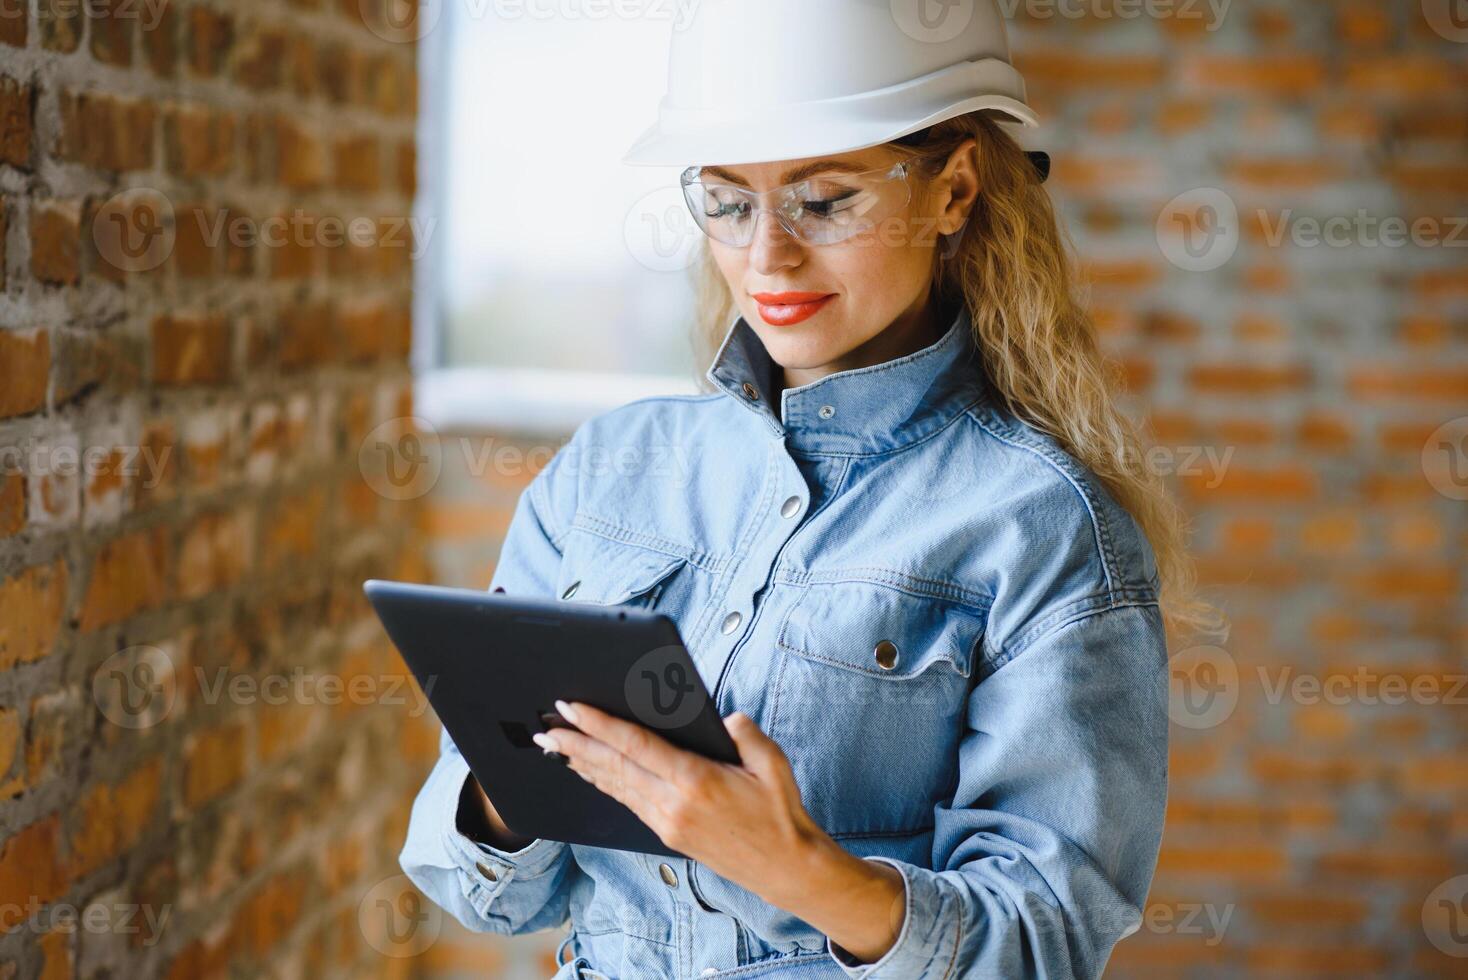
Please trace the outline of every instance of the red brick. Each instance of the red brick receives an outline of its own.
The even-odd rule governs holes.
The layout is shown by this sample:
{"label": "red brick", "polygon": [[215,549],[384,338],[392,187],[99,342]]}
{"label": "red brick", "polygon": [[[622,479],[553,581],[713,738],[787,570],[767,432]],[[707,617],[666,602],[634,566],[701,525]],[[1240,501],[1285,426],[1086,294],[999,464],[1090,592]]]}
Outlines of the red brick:
{"label": "red brick", "polygon": [[1213,116],[1213,107],[1205,100],[1194,98],[1170,98],[1163,102],[1158,109],[1155,126],[1160,134],[1174,136],[1200,130]]}
{"label": "red brick", "polygon": [[1381,883],[1396,879],[1419,880],[1431,880],[1433,884],[1454,874],[1456,870],[1451,855],[1445,851],[1431,846],[1407,848],[1377,840],[1372,847],[1323,853],[1318,859],[1319,870],[1324,874],[1359,878],[1368,883]]}
{"label": "red brick", "polygon": [[1360,46],[1374,46],[1382,44],[1390,39],[1392,32],[1391,22],[1387,10],[1373,2],[1354,2],[1339,9],[1337,15],[1338,35],[1349,44]]}
{"label": "red brick", "polygon": [[133,27],[137,23],[139,6],[132,0],[90,0],[85,6],[90,24],[90,47],[92,55],[98,62],[119,66],[129,66],[132,62]]}
{"label": "red brick", "polygon": [[0,43],[23,49],[27,44],[29,21],[29,4],[23,0],[8,0],[0,3]]}
{"label": "red brick", "polygon": [[1450,61],[1425,55],[1396,55],[1365,58],[1359,56],[1345,59],[1343,63],[1345,85],[1376,101],[1392,96],[1410,98],[1436,97],[1442,91],[1461,89],[1468,81],[1463,71],[1455,67]]}
{"label": "red brick", "polygon": [[177,385],[222,384],[229,379],[233,342],[229,322],[220,316],[176,314],[155,318],[152,330],[153,358],[153,381],[161,385]]}
{"label": "red brick", "polygon": [[281,311],[278,320],[278,357],[281,371],[292,372],[322,365],[329,361],[335,349],[335,313],[329,304],[314,304],[307,306],[293,306]]}
{"label": "red brick", "polygon": [[26,736],[25,767],[25,784],[27,788],[38,785],[57,776],[60,770],[68,719],[75,716],[76,694],[60,690],[37,697],[30,702],[30,719]]}
{"label": "red brick", "polygon": [[0,418],[29,414],[45,408],[46,388],[51,361],[49,332],[43,329],[35,329],[23,332],[0,329]]}
{"label": "red brick", "polygon": [[1015,52],[1016,65],[1032,88],[1042,91],[1102,91],[1115,92],[1128,90],[1149,91],[1162,84],[1166,76],[1163,58],[1151,56],[1090,56],[1073,48],[1061,50],[1020,49]]}
{"label": "red brick", "polygon": [[275,131],[278,151],[277,162],[277,171],[281,185],[294,190],[310,190],[322,186],[327,176],[327,151],[321,139],[305,128],[288,119],[276,119]]}
{"label": "red brick", "polygon": [[99,783],[81,797],[77,829],[71,840],[72,876],[80,878],[132,848],[152,822],[151,818],[159,802],[163,769],[161,759],[155,758],[136,769],[116,784]]}
{"label": "red brick", "polygon": [[18,663],[34,662],[50,654],[60,633],[66,608],[68,578],[65,561],[59,560],[50,564],[32,567],[0,581],[0,671],[8,670]]}
{"label": "red brick", "polygon": [[56,331],[54,337],[53,402],[57,410],[72,403],[80,403],[103,386],[113,393],[123,393],[135,390],[142,378],[141,355],[136,345],[117,335],[67,329]]}
{"label": "red brick", "polygon": [[197,732],[190,736],[186,751],[184,781],[184,802],[191,808],[200,806],[237,784],[243,776],[245,767],[244,734],[238,722],[230,722]]}
{"label": "red brick", "polygon": [[1379,976],[1386,973],[1391,960],[1386,950],[1356,942],[1323,941],[1318,945],[1290,944],[1271,939],[1263,941],[1247,952],[1247,974],[1252,975]]}
{"label": "red brick", "polygon": [[268,570],[275,571],[310,557],[316,550],[325,513],[325,501],[323,489],[317,487],[308,491],[298,492],[282,498],[272,512],[263,519],[265,523],[262,565]]}
{"label": "red brick", "polygon": [[25,526],[27,514],[26,507],[26,479],[22,473],[5,473],[0,475],[0,539],[18,534]]}
{"label": "red brick", "polygon": [[38,4],[40,33],[43,47],[49,50],[65,53],[77,51],[82,33],[82,5],[61,0],[39,0]]}
{"label": "red brick", "polygon": [[337,141],[334,146],[336,185],[344,189],[365,193],[372,193],[378,190],[382,184],[381,169],[382,150],[378,139],[370,134],[360,134]]}
{"label": "red brick", "polygon": [[250,950],[258,957],[266,959],[268,954],[298,923],[303,913],[306,885],[306,879],[300,874],[282,874],[268,881],[253,895],[244,901],[237,914],[236,923]]}
{"label": "red brick", "polygon": [[42,970],[36,980],[71,980],[73,973],[71,947],[72,931],[55,930],[46,934],[37,941],[43,956]]}
{"label": "red brick", "polygon": [[158,113],[154,104],[144,101],[120,98],[97,92],[63,93],[60,100],[63,128],[57,151],[61,158],[75,161],[96,169],[108,171],[146,170],[154,166],[154,132]]}
{"label": "red brick", "polygon": [[1361,514],[1350,510],[1330,510],[1309,515],[1301,527],[1300,536],[1300,546],[1307,552],[1342,557],[1357,553],[1363,539],[1363,522]]}
{"label": "red brick", "polygon": [[203,77],[213,77],[219,74],[234,42],[233,18],[228,15],[201,5],[194,5],[189,7],[185,22],[186,54],[186,64],[191,73]]}
{"label": "red brick", "polygon": [[33,204],[30,223],[31,251],[31,270],[35,278],[44,282],[63,285],[76,284],[80,278],[79,252],[81,208],[78,201],[53,201]]}
{"label": "red brick", "polygon": [[378,305],[342,309],[337,316],[338,336],[346,360],[354,362],[371,362],[381,356],[389,331],[388,310]]}
{"label": "red brick", "polygon": [[[1439,193],[1447,195],[1468,195],[1468,169],[1456,162],[1442,163],[1427,163],[1399,162],[1388,167],[1388,176],[1399,190],[1409,193]],[[1441,234],[1444,239],[1453,234],[1461,241],[1462,232],[1450,226],[1443,226]]]}
{"label": "red brick", "polygon": [[[0,161],[24,169],[30,169],[34,122],[33,117],[34,91],[31,85],[23,85],[12,78],[0,77]],[[0,13],[0,25],[6,20],[5,14]],[[4,5],[0,3],[0,10],[4,10]]]}
{"label": "red brick", "polygon": [[1327,76],[1324,64],[1319,58],[1295,52],[1290,54],[1266,56],[1206,55],[1197,53],[1182,62],[1182,77],[1190,85],[1207,90],[1210,94],[1221,93],[1276,96],[1296,100],[1309,95],[1323,85]]}
{"label": "red brick", "polygon": [[1187,379],[1192,387],[1206,392],[1261,395],[1268,393],[1286,392],[1303,388],[1310,381],[1310,373],[1304,365],[1266,365],[1243,363],[1197,364],[1188,370]]}
{"label": "red brick", "polygon": [[175,106],[166,112],[166,144],[170,169],[177,175],[184,177],[221,176],[229,173],[237,161],[237,124],[235,116],[229,112],[192,104]]}
{"label": "red brick", "polygon": [[210,513],[202,515],[184,532],[179,559],[180,594],[186,598],[195,598],[228,588],[241,580],[252,562],[252,524],[245,513]]}
{"label": "red brick", "polygon": [[168,564],[165,528],[160,527],[131,533],[106,542],[94,559],[81,611],[80,629],[90,631],[120,622],[142,611],[160,606],[167,599]]}
{"label": "red brick", "polygon": [[1296,430],[1296,438],[1303,448],[1327,451],[1337,451],[1348,449],[1355,440],[1350,421],[1341,417],[1333,417],[1319,412],[1308,414],[1301,419]]}
{"label": "red brick", "polygon": [[1352,397],[1362,399],[1398,398],[1419,401],[1448,401],[1460,405],[1468,402],[1468,372],[1460,368],[1442,368],[1376,367],[1355,368],[1347,375],[1347,384]]}
{"label": "red brick", "polygon": [[0,707],[0,796],[9,797],[25,787],[25,765],[23,753],[19,751],[21,747],[21,728],[19,712],[12,708]]}
{"label": "red brick", "polygon": [[145,20],[140,26],[141,41],[145,60],[154,74],[163,78],[174,78],[178,61],[179,18],[176,5],[170,0],[162,0],[151,7],[158,12],[156,20]]}
{"label": "red brick", "polygon": [[417,166],[416,145],[410,141],[404,141],[398,144],[396,155],[396,186],[399,194],[410,200],[415,196],[417,188]]}
{"label": "red brick", "polygon": [[1268,880],[1280,876],[1288,864],[1284,853],[1278,845],[1266,842],[1238,842],[1230,840],[1216,842],[1210,846],[1188,847],[1177,845],[1165,846],[1160,853],[1157,870],[1159,874],[1175,874],[1236,877],[1253,880]]}
{"label": "red brick", "polygon": [[1287,465],[1269,469],[1241,466],[1236,462],[1231,464],[1223,474],[1208,473],[1200,476],[1184,475],[1180,479],[1189,492],[1201,498],[1206,496],[1221,499],[1255,500],[1279,502],[1304,501],[1316,498],[1319,490],[1317,473],[1304,467]]}
{"label": "red brick", "polygon": [[252,25],[238,45],[235,63],[235,78],[242,86],[255,91],[273,91],[281,86],[285,74],[287,38],[279,27],[267,27]]}
{"label": "red brick", "polygon": [[23,920],[27,910],[33,908],[35,903],[48,903],[54,901],[64,893],[69,883],[59,845],[61,836],[58,816],[51,815],[25,827],[0,844],[0,930],[8,930]]}
{"label": "red brick", "polygon": [[[1227,165],[1226,174],[1237,183],[1264,189],[1288,189],[1312,188],[1336,180],[1343,172],[1340,164],[1332,160],[1321,158],[1294,159],[1283,157],[1259,157],[1255,158],[1236,158]],[[1278,216],[1271,216],[1271,220],[1278,220]]]}
{"label": "red brick", "polygon": [[1262,8],[1250,12],[1250,29],[1255,38],[1266,44],[1277,44],[1290,39],[1294,33],[1294,13],[1275,8]]}

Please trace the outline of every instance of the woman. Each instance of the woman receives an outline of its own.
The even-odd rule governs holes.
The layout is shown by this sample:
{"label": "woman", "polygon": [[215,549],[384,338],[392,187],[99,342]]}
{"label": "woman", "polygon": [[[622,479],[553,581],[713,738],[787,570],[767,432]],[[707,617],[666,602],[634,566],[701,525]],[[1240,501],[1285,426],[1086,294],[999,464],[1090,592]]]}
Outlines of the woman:
{"label": "woman", "polygon": [[1138,928],[1159,845],[1166,791],[1168,682],[1163,608],[1178,626],[1210,625],[1211,610],[1192,596],[1180,520],[1116,406],[1037,166],[995,119],[1033,124],[996,9],[981,2],[955,38],[916,37],[887,6],[847,0],[710,0],[675,41],[662,119],[633,147],[632,163],[710,160],[683,173],[684,193],[706,239],[700,302],[704,328],[717,343],[706,395],[642,399],[584,423],[521,495],[491,586],[498,591],[655,608],[673,617],[740,751],[739,767],[676,750],[651,729],[578,704],[557,706],[575,727],[537,735],[538,743],[637,814],[687,861],[518,837],[505,826],[446,734],[440,759],[415,802],[401,865],[423,891],[471,929],[516,934],[569,924],[557,978],[1098,976],[1117,940]]}

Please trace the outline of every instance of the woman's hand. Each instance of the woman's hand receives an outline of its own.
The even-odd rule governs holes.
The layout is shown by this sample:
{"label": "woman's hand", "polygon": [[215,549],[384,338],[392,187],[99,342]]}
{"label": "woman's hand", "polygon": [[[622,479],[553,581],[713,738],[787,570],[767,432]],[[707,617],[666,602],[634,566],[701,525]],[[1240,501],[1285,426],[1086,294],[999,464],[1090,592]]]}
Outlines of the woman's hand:
{"label": "woman's hand", "polygon": [[773,904],[806,920],[846,950],[871,962],[890,946],[900,932],[905,891],[899,874],[893,868],[863,861],[846,852],[816,824],[804,808],[791,766],[783,751],[745,715],[737,712],[723,719],[741,758],[741,765],[724,764],[676,747],[648,728],[612,716],[589,705],[556,700],[556,708],[577,730],[559,728],[532,736],[540,747],[566,755],[571,768],[599,789],[628,807],[668,845]]}
{"label": "woman's hand", "polygon": [[810,854],[825,835],[804,810],[790,764],[782,750],[745,715],[737,712],[724,720],[743,765],[727,765],[676,747],[647,727],[619,719],[591,706],[557,701],[557,710],[580,731],[562,728],[534,736],[537,744],[568,756],[569,767],[602,791],[627,806],[669,846],[761,895],[786,891],[781,886],[792,871],[792,857]]}

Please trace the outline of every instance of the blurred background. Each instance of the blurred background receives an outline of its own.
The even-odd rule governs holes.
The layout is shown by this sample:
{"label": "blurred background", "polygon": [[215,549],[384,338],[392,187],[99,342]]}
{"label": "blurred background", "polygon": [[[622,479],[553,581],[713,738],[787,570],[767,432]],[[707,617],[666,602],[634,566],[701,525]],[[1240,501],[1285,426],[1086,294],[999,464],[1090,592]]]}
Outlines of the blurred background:
{"label": "blurred background", "polygon": [[[436,754],[437,725],[360,595],[369,576],[485,588],[520,490],[585,417],[646,394],[697,390],[687,270],[698,242],[676,190],[676,169],[623,167],[617,159],[656,112],[667,39],[689,4],[367,0],[0,0],[0,977],[549,977],[560,932],[513,939],[469,934],[412,891],[396,864],[410,801]],[[1152,430],[1156,464],[1188,505],[1204,585],[1234,622],[1225,646],[1175,648],[1168,827],[1142,929],[1116,946],[1109,977],[1468,977],[1468,6],[1461,0],[1007,0],[1012,46],[1045,129],[1027,145],[1053,154],[1052,193],[1078,248],[1105,347],[1125,369],[1128,408]]]}

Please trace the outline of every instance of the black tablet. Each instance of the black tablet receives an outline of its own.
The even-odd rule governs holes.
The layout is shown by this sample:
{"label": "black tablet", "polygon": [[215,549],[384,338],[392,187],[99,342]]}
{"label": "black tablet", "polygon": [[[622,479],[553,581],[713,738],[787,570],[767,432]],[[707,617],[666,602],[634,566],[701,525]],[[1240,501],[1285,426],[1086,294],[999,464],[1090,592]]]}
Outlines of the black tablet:
{"label": "black tablet", "polygon": [[505,824],[518,835],[653,854],[686,857],[668,847],[629,809],[591,785],[532,742],[531,734],[567,723],[554,712],[554,699],[583,702],[649,727],[674,744],[718,761],[738,764],[738,753],[670,617],[646,610],[585,602],[516,597],[476,590],[375,580],[365,581],[364,590],[389,635]]}

